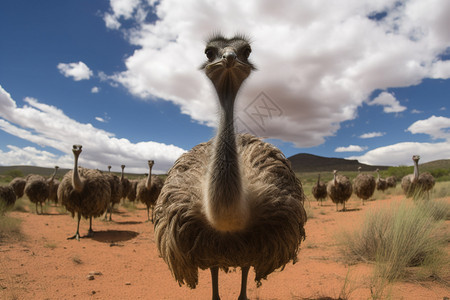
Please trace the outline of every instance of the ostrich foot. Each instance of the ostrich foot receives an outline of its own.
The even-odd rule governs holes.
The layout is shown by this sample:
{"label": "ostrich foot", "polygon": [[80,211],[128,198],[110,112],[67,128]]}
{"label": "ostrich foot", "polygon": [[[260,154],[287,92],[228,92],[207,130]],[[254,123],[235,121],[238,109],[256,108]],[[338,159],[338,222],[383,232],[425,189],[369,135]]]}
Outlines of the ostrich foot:
{"label": "ostrich foot", "polygon": [[75,234],[76,235],[67,238],[68,240],[77,239],[79,241],[80,240],[80,236],[78,232]]}
{"label": "ostrich foot", "polygon": [[94,235],[94,231],[91,229],[89,229],[87,234],[84,236],[83,237],[83,238],[88,237],[93,237]]}

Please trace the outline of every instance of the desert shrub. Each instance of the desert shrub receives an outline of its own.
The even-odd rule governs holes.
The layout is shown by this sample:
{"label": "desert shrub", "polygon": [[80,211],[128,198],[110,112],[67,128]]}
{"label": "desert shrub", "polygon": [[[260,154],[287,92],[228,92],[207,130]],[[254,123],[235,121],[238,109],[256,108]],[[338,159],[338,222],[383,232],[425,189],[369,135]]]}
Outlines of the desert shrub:
{"label": "desert shrub", "polygon": [[442,234],[442,222],[437,222],[433,212],[435,210],[433,205],[429,205],[429,201],[419,205],[408,204],[404,202],[368,212],[360,229],[353,232],[344,232],[342,236],[343,251],[349,259],[375,262],[377,273],[388,281],[392,281],[403,277],[408,267],[418,267],[431,268],[432,274],[437,274],[441,270],[446,257],[444,252],[445,238]]}
{"label": "desert shrub", "polygon": [[0,243],[1,243],[8,239],[16,239],[22,237],[21,226],[20,228],[21,221],[8,215],[5,215],[1,216],[0,214]]}

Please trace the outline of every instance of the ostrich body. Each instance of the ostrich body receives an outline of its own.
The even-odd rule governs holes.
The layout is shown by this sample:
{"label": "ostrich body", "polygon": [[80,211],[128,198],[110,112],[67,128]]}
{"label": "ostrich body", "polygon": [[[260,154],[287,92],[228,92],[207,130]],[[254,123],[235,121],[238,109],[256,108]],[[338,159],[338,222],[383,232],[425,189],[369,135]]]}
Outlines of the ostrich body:
{"label": "ostrich body", "polygon": [[61,182],[58,189],[58,198],[61,202],[72,215],[73,218],[77,214],[78,221],[76,234],[68,239],[80,239],[79,230],[79,226],[81,217],[90,218],[90,228],[87,236],[92,236],[93,232],[92,227],[92,217],[100,217],[106,210],[111,197],[111,190],[109,182],[100,171],[78,167],[78,158],[82,150],[82,145],[74,145],[72,150],[74,154],[74,166],[73,170],[66,173]]}
{"label": "ostrich body", "polygon": [[155,219],[155,236],[158,249],[179,284],[185,283],[191,288],[195,288],[198,282],[198,269],[211,269],[212,287],[212,299],[219,299],[218,271],[238,267],[242,269],[241,291],[238,299],[247,299],[246,292],[247,278],[250,267],[254,268],[256,275],[254,280],[258,283],[276,269],[281,268],[291,261],[295,263],[301,241],[305,238],[304,225],[306,221],[306,215],[303,204],[305,198],[300,182],[290,167],[290,163],[277,148],[249,134],[236,135],[234,129],[234,103],[240,86],[254,68],[248,60],[251,50],[247,41],[241,37],[227,39],[221,36],[216,36],[209,41],[205,51],[208,60],[202,68],[215,87],[220,102],[220,121],[216,135],[211,141],[197,145],[179,158],[169,172],[154,211]]}
{"label": "ostrich body", "polygon": [[4,185],[6,186],[0,186],[0,214],[4,212],[4,210],[5,210],[11,207],[15,204],[16,199],[16,195],[12,186],[8,185]]}
{"label": "ostrich body", "polygon": [[124,177],[124,171],[125,165],[121,165],[121,170],[122,168],[120,181],[122,188],[122,194],[121,198],[125,199],[130,192],[131,186],[131,181]]}
{"label": "ostrich body", "polygon": [[395,188],[397,184],[397,180],[395,176],[390,176],[386,178],[387,187],[390,188]]}
{"label": "ostrich body", "polygon": [[108,181],[110,185],[111,196],[110,199],[104,219],[107,220],[107,216],[109,211],[109,221],[113,220],[112,219],[112,214],[114,207],[114,205],[120,203],[120,200],[122,196],[122,187],[121,182],[119,177],[112,173],[110,173],[110,166],[108,166],[109,171],[107,174],[103,174]]}
{"label": "ostrich body", "polygon": [[327,189],[325,184],[321,181],[320,180],[320,175],[319,173],[316,185],[315,184],[312,188],[312,193],[316,200],[322,205],[322,201],[326,199],[327,195]]}
{"label": "ostrich body", "polygon": [[435,183],[435,179],[430,173],[426,172],[419,175],[419,168],[418,163],[420,156],[415,154],[412,158],[414,163],[414,173],[407,175],[403,177],[401,182],[401,186],[404,192],[407,197],[412,197],[415,195],[421,196],[421,194],[426,193],[428,194],[430,190],[434,187]]}
{"label": "ostrich body", "polygon": [[147,208],[147,214],[148,218],[147,221],[150,221],[150,215],[149,213],[151,207],[152,209],[152,215],[151,222],[154,223],[153,214],[153,209],[159,196],[164,183],[163,183],[162,179],[157,176],[152,176],[151,171],[154,164],[154,160],[149,160],[148,163],[149,169],[149,173],[146,179],[142,179],[137,185],[136,190],[136,199],[141,202],[145,204]]}
{"label": "ostrich body", "polygon": [[59,180],[55,179],[56,174],[59,168],[58,166],[55,166],[55,170],[51,178],[50,177],[47,181],[49,188],[49,195],[48,199],[54,203],[55,204],[59,203],[58,202],[57,192],[60,182]]}
{"label": "ostrich body", "polygon": [[338,175],[336,170],[333,171],[334,176],[333,180],[329,181],[327,185],[327,192],[332,201],[332,202],[336,204],[336,211],[338,211],[338,204],[343,204],[343,211],[345,211],[345,204],[351,196],[353,191],[353,188],[351,183],[347,176],[343,175]]}
{"label": "ostrich body", "polygon": [[376,185],[376,189],[381,191],[383,192],[388,188],[387,181],[385,179],[381,178],[379,173],[379,169],[376,169],[377,174]]}
{"label": "ostrich body", "polygon": [[133,179],[131,180],[130,181],[130,188],[127,195],[127,199],[131,202],[134,202],[136,199],[136,194],[137,186],[139,182],[139,180],[137,179]]}
{"label": "ostrich body", "polygon": [[16,199],[23,197],[24,193],[24,189],[26,184],[26,180],[22,178],[18,177],[17,177],[13,179],[9,184],[13,189],[16,196]]}
{"label": "ostrich body", "polygon": [[353,185],[355,194],[362,200],[362,204],[364,205],[364,201],[369,199],[373,194],[375,190],[376,186],[376,182],[374,177],[370,174],[361,173],[361,167],[359,167],[358,170],[359,173],[354,180]]}
{"label": "ostrich body", "polygon": [[42,205],[49,196],[49,188],[46,179],[40,175],[35,175],[33,174],[26,177],[26,183],[25,187],[24,192],[32,203],[35,203],[36,207],[36,214],[39,214],[38,207],[38,203],[41,209],[41,214],[43,213],[43,209]]}

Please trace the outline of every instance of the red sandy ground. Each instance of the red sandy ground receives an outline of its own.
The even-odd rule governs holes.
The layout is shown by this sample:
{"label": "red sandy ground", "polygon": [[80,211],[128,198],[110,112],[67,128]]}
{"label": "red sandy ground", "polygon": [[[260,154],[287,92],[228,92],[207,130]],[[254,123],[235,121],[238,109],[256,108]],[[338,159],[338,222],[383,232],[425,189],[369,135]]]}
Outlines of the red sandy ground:
{"label": "red sandy ground", "polygon": [[[50,207],[45,215],[37,215],[27,212],[10,212],[11,216],[21,219],[25,240],[0,243],[0,299],[211,299],[211,283],[209,270],[199,271],[199,285],[193,290],[177,284],[163,260],[158,255],[155,244],[152,224],[146,221],[146,210],[139,204],[137,210],[128,210],[121,206],[111,222],[105,222],[95,218],[93,226],[96,233],[93,238],[86,238],[79,241],[65,239],[75,233],[77,221],[67,214],[60,214],[55,207]],[[392,196],[387,199],[370,202],[363,206],[354,199],[347,204],[350,211],[337,213],[333,204],[328,200],[321,208],[314,202],[310,203],[313,217],[308,220],[306,227],[307,239],[302,245],[296,265],[289,264],[283,271],[273,272],[257,289],[252,271],[249,276],[248,295],[249,299],[337,299],[341,296],[351,299],[369,299],[372,273],[372,264],[345,265],[335,237],[342,228],[357,229],[366,211],[379,205],[384,206],[393,201],[400,201],[404,196]],[[449,285],[431,280],[424,282],[394,283],[389,293],[390,299],[441,299],[450,296]],[[219,287],[222,300],[237,299],[240,285],[240,270],[226,274],[219,272]],[[89,222],[83,219],[80,226],[81,235],[86,234]],[[87,278],[90,272],[100,272],[92,281]]]}

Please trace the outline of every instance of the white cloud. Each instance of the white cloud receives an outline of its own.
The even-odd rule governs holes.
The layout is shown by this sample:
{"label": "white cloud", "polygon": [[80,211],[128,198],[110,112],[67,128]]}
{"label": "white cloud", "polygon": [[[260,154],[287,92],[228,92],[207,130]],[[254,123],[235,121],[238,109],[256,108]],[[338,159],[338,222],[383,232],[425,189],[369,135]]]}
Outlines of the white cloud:
{"label": "white cloud", "polygon": [[432,116],[425,120],[418,120],[406,129],[413,134],[423,133],[429,135],[434,139],[442,138],[446,140],[443,142],[433,143],[403,142],[371,150],[364,154],[365,155],[348,157],[348,159],[356,159],[363,163],[374,165],[389,165],[393,166],[404,165],[411,165],[412,163],[411,157],[416,154],[421,155],[421,163],[441,159],[450,159],[450,134],[449,130],[450,126],[450,118]]}
{"label": "white cloud", "polygon": [[370,132],[372,133],[367,133],[363,134],[360,136],[359,137],[364,139],[378,137],[384,136],[387,133],[383,132]]}
{"label": "white cloud", "polygon": [[450,141],[450,118],[444,117],[441,116],[437,117],[433,115],[429,118],[425,120],[421,120],[417,121],[410,126],[409,126],[407,130],[414,134],[421,133],[430,135],[434,139],[438,139],[442,138]]}
{"label": "white cloud", "polygon": [[91,93],[98,93],[100,90],[100,88],[96,86],[95,86],[91,89]]}
{"label": "white cloud", "polygon": [[335,152],[361,152],[366,150],[368,148],[364,146],[352,145],[350,145],[346,147],[339,147],[335,149]]}
{"label": "white cloud", "polygon": [[105,119],[104,119],[100,117],[95,117],[96,120],[100,122],[105,123],[106,122]]}
{"label": "white cloud", "polygon": [[[17,107],[16,103],[6,91],[0,86],[0,130],[46,148],[46,151],[28,147],[22,149],[12,146],[8,146],[11,150],[7,152],[0,152],[0,163],[8,165],[21,164],[26,164],[51,167],[57,162],[60,167],[72,168],[73,158],[71,150],[73,144],[83,144],[83,152],[80,157],[80,164],[89,168],[105,169],[107,165],[117,165],[126,164],[128,172],[137,172],[142,173],[147,172],[147,159],[155,159],[155,173],[166,172],[177,158],[185,151],[173,145],[168,145],[151,141],[132,143],[128,139],[115,137],[112,133],[99,129],[88,123],[80,123],[70,118],[61,110],[53,106],[41,103],[33,98],[25,98],[26,105],[22,107]],[[52,154],[56,151],[64,154],[62,155]],[[106,115],[101,119],[106,120]]]}
{"label": "white cloud", "polygon": [[415,114],[419,114],[424,112],[416,109],[414,109],[410,111],[412,112],[410,113]]}
{"label": "white cloud", "polygon": [[390,93],[386,92],[382,92],[376,98],[369,102],[368,101],[368,105],[379,105],[383,106],[383,111],[386,113],[397,113],[406,110],[405,106],[400,105],[399,101]]}
{"label": "white cloud", "polygon": [[[237,104],[238,116],[246,128],[258,135],[292,142],[299,147],[309,147],[319,145],[325,141],[325,137],[334,135],[340,127],[340,123],[355,118],[357,109],[374,91],[419,84],[424,77],[449,77],[439,56],[450,46],[450,41],[447,11],[450,7],[448,0],[436,0],[425,6],[421,0],[412,0],[399,5],[395,0],[375,1],[286,1],[223,1],[219,2],[188,0],[182,2],[173,0],[151,1],[152,11],[158,18],[157,22],[149,23],[142,17],[146,1],[137,2],[111,1],[110,13],[116,21],[128,26],[128,30],[121,28],[131,44],[138,48],[125,60],[126,70],[111,75],[107,78],[122,84],[134,95],[147,99],[160,98],[174,103],[180,107],[182,112],[198,122],[214,126],[216,122],[216,98],[210,84],[197,67],[204,61],[203,40],[217,29],[222,29],[224,34],[228,36],[243,30],[252,38],[252,58],[258,69],[247,81],[240,94]],[[263,126],[245,110],[262,91],[279,107],[281,114],[267,119]],[[381,93],[385,99],[379,98],[370,103],[384,105],[384,112],[400,112],[406,109],[389,93]],[[386,17],[380,20],[373,20],[367,17],[377,12],[387,12]],[[136,24],[129,29],[132,20]]]}
{"label": "white cloud", "polygon": [[80,61],[79,62],[69,63],[58,63],[57,67],[62,75],[63,74],[66,77],[73,77],[74,81],[86,80],[90,79],[90,78],[93,74],[93,73],[86,64]]}

